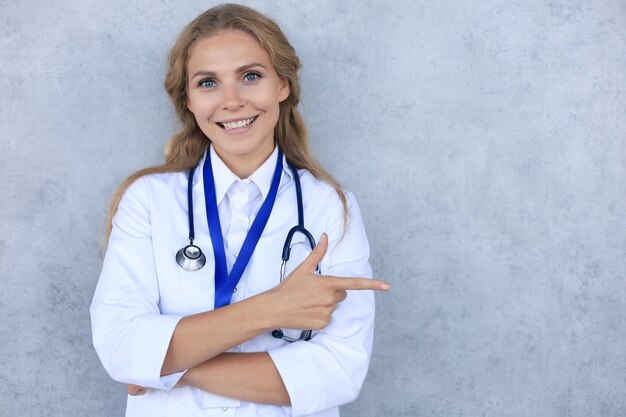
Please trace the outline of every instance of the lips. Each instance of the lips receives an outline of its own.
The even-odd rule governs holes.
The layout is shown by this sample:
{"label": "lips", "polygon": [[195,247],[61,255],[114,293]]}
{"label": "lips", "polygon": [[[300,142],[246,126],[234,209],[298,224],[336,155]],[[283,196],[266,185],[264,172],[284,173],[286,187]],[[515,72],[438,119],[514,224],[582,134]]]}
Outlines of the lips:
{"label": "lips", "polygon": [[250,118],[227,121],[221,122],[215,122],[219,127],[227,131],[244,128],[252,124],[258,117],[258,115]]}

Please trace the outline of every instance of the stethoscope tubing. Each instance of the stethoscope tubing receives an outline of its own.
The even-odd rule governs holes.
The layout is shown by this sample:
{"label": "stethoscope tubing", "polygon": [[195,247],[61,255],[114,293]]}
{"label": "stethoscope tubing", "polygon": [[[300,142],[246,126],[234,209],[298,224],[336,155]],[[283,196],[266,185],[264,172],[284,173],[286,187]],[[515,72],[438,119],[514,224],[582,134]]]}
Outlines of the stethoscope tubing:
{"label": "stethoscope tubing", "polygon": [[[206,257],[201,249],[193,243],[195,236],[193,205],[193,178],[195,173],[196,167],[192,167],[188,173],[187,201],[188,209],[189,244],[178,251],[176,255],[177,263],[185,270],[193,271],[201,269],[206,264]],[[302,233],[306,238],[312,250],[316,247],[316,242],[312,235],[304,226],[304,217],[301,185],[299,175],[294,165],[287,163],[293,174],[295,184],[297,201],[298,215],[298,224],[290,229],[285,240],[282,252],[279,283],[283,281],[285,277],[285,270],[286,264],[290,257],[291,245],[293,238],[296,233]],[[273,337],[284,340],[288,342],[307,341],[312,338],[312,330],[302,330],[299,338],[293,338],[285,335],[284,329],[276,329],[271,332]],[[320,274],[319,264],[316,268],[316,274]]]}

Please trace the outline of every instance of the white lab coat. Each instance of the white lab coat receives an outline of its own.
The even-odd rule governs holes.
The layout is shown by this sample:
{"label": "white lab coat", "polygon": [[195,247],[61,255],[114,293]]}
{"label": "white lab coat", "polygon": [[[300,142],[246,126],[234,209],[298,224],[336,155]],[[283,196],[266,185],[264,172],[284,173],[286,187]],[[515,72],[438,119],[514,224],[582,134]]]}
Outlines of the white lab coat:
{"label": "white lab coat", "polygon": [[[370,358],[373,333],[374,297],[372,291],[352,291],[333,314],[331,323],[310,341],[290,343],[262,334],[230,350],[248,352],[268,351],[276,366],[291,398],[291,407],[248,403],[219,396],[190,387],[173,388],[184,372],[161,377],[160,370],[174,329],[182,317],[213,309],[214,299],[214,259],[207,223],[203,186],[203,159],[194,174],[193,189],[196,243],[208,257],[205,267],[197,271],[184,271],[176,262],[175,253],[188,242],[187,191],[187,172],[147,175],[133,183],[120,202],[91,309],[94,346],[106,370],[114,380],[151,388],[146,395],[128,397],[126,417],[191,416],[339,416],[338,406],[351,402],[357,397],[366,374]],[[349,227],[343,239],[343,207],[335,191],[327,183],[317,180],[307,170],[298,170],[302,185],[305,225],[317,240],[324,231],[329,235],[329,249],[320,266],[324,275],[371,277],[368,244],[359,209],[352,194],[347,193],[350,212]],[[274,208],[261,238],[232,298],[233,303],[267,290],[278,284],[282,249],[287,231],[297,223],[297,207],[294,181],[284,159],[282,178]],[[235,197],[225,198],[234,180],[239,187],[256,185],[265,199],[275,165],[277,150],[248,181],[237,180],[210,147],[222,228],[226,244],[233,241],[234,225],[241,217],[240,207],[234,204]],[[294,249],[290,270],[307,254]],[[303,236],[296,233],[294,248],[305,248]],[[253,220],[262,199],[259,195],[248,220]],[[229,270],[235,258],[231,250],[226,250]]]}

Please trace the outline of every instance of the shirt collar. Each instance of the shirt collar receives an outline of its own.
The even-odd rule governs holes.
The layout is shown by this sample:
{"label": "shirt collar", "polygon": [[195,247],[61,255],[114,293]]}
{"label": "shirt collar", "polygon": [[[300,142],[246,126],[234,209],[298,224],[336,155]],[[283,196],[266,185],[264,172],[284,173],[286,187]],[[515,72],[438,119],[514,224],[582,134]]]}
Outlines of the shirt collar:
{"label": "shirt collar", "polygon": [[[215,151],[211,144],[199,164],[202,168],[206,157],[210,157],[214,178],[217,204],[219,204],[226,194],[234,182],[243,181],[239,178],[228,168]],[[248,178],[255,183],[261,192],[264,200],[270,189],[278,154],[278,148],[276,145],[274,150],[267,160]],[[287,165],[286,157],[283,154],[283,176],[286,172],[290,179],[292,174]],[[198,172],[197,176],[203,175]],[[283,178],[281,176],[281,184]],[[197,178],[195,182],[201,178]]]}

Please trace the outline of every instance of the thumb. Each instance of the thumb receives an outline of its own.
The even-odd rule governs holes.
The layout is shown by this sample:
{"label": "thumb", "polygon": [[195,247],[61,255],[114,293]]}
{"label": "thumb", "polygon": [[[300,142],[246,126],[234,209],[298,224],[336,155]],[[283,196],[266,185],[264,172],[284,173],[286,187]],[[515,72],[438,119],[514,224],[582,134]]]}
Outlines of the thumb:
{"label": "thumb", "polygon": [[307,257],[300,265],[300,269],[301,268],[308,271],[315,271],[316,267],[322,260],[326,253],[328,246],[328,237],[326,233],[323,233],[318,243],[311,253]]}

